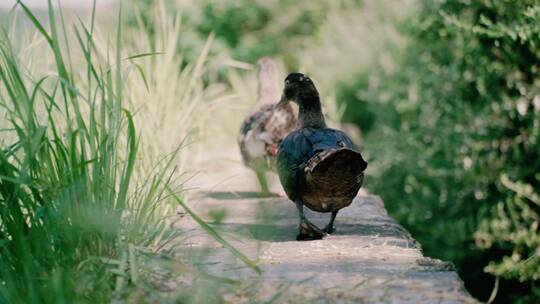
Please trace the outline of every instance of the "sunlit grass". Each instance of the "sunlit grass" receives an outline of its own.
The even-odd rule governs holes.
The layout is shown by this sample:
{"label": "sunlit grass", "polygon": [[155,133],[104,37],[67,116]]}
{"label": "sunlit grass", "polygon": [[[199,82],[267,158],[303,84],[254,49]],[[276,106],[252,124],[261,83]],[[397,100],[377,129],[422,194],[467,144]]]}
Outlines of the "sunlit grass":
{"label": "sunlit grass", "polygon": [[[69,46],[62,15],[49,9],[49,29],[45,29],[25,6],[20,5],[45,42],[40,49],[42,58],[52,69],[44,73],[32,72],[31,61],[26,61],[12,44],[13,39],[3,29],[0,50],[1,106],[5,113],[2,132],[5,136],[0,153],[0,197],[2,201],[2,211],[0,215],[0,233],[2,258],[0,262],[1,294],[5,301],[23,303],[77,301],[104,301],[122,284],[122,280],[136,282],[137,270],[117,272],[124,256],[129,255],[134,260],[135,246],[145,246],[163,241],[172,235],[167,226],[159,222],[154,205],[163,200],[164,185],[171,183],[167,171],[150,172],[146,182],[133,180],[133,172],[137,165],[137,154],[139,143],[131,112],[125,109],[123,93],[125,71],[121,59],[121,28],[119,24],[114,58],[97,59],[93,42],[94,25],[79,24],[73,28],[78,44]],[[84,57],[84,68],[74,67],[71,60],[71,48],[76,48]]]}
{"label": "sunlit grass", "polygon": [[[210,34],[197,51],[197,56],[193,62],[185,57],[181,46],[184,39],[191,39],[193,29],[185,27],[183,20],[186,12],[180,10],[168,11],[162,1],[157,1],[143,12],[136,4],[133,12],[134,25],[127,32],[128,47],[136,52],[144,52],[150,50],[157,55],[130,60],[134,64],[131,81],[127,83],[126,93],[129,97],[130,106],[135,110],[135,122],[139,127],[144,151],[151,158],[172,151],[178,147],[182,146],[174,163],[181,171],[196,174],[201,169],[198,165],[205,151],[229,147],[236,142],[236,136],[244,115],[248,113],[255,102],[255,93],[256,89],[255,72],[250,64],[236,61],[229,58],[212,55],[211,50],[215,44],[214,36]],[[138,77],[138,69],[144,70],[146,78]],[[150,29],[143,20],[143,16],[151,24]],[[226,70],[225,76],[219,74]]]}

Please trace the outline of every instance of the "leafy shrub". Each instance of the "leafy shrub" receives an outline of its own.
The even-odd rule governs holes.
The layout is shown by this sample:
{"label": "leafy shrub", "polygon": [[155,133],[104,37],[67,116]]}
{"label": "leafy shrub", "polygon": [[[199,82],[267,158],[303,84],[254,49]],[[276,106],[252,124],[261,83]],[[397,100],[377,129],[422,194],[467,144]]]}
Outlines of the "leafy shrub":
{"label": "leafy shrub", "polygon": [[[483,270],[502,278],[497,301],[507,301],[531,290],[537,293],[540,264],[538,257],[538,221],[540,208],[533,190],[540,188],[540,65],[540,7],[536,1],[462,1],[458,0],[432,1],[420,1],[418,13],[400,26],[409,40],[400,58],[396,59],[398,68],[394,71],[385,70],[383,65],[376,65],[367,73],[360,73],[354,86],[344,86],[341,93],[347,102],[356,106],[350,117],[367,130],[366,145],[372,149],[377,168],[370,173],[374,176],[368,186],[372,191],[382,195],[390,212],[411,231],[423,246],[427,254],[455,262],[470,291],[476,296],[487,299],[494,283]],[[374,125],[363,117],[362,111],[375,114]],[[526,302],[532,299],[522,295],[521,300]]]}

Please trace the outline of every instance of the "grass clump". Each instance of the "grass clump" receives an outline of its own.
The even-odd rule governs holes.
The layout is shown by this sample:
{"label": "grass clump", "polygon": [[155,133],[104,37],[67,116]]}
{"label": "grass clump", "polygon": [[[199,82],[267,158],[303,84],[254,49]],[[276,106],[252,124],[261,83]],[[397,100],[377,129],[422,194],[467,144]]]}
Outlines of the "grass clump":
{"label": "grass clump", "polygon": [[[88,26],[81,22],[73,27],[73,34],[77,42],[75,46],[69,44],[68,31],[61,12],[55,12],[49,1],[48,28],[41,24],[26,6],[18,4],[40,35],[39,39],[45,44],[39,49],[48,71],[42,74],[33,71],[26,60],[18,56],[18,51],[6,28],[0,30],[0,112],[2,116],[0,134],[0,279],[0,302],[21,303],[106,302],[127,297],[126,287],[135,286],[144,294],[146,283],[143,277],[149,273],[138,267],[145,257],[153,257],[158,247],[173,236],[158,204],[166,204],[165,190],[172,182],[171,172],[166,169],[171,157],[167,158],[148,175],[134,174],[139,171],[138,137],[131,112],[126,109],[123,88],[126,81],[126,72],[121,55],[121,24],[118,25],[113,57],[101,56],[94,43],[94,22]],[[83,61],[73,65],[75,53],[82,54]]]}

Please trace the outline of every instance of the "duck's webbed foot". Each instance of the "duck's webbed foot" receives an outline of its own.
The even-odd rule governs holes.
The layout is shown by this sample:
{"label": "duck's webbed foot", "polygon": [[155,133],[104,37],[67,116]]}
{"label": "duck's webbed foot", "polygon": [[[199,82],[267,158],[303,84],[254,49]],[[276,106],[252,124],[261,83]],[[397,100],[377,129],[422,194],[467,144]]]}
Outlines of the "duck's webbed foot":
{"label": "duck's webbed foot", "polygon": [[323,231],[329,234],[333,234],[331,233],[335,232],[335,228],[333,224],[337,214],[337,211],[333,211],[331,217],[330,222],[326,226]]}
{"label": "duck's webbed foot", "polygon": [[316,226],[307,220],[302,220],[299,226],[299,234],[298,234],[296,239],[299,241],[314,240],[318,240],[323,238],[325,234],[325,232],[321,230]]}
{"label": "duck's webbed foot", "polygon": [[315,225],[310,222],[305,216],[303,212],[303,205],[301,201],[295,201],[299,213],[300,221],[299,228],[299,232],[296,239],[299,241],[314,240],[318,240],[324,238],[325,232],[320,229]]}

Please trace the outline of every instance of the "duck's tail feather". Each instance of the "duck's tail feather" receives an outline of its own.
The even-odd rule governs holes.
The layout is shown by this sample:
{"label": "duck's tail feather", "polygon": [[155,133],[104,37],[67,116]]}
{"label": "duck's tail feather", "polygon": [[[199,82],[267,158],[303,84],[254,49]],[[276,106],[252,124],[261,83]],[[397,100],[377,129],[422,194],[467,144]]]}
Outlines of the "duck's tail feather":
{"label": "duck's tail feather", "polygon": [[352,201],[357,194],[362,185],[364,177],[364,171],[367,167],[367,163],[357,151],[347,148],[341,148],[321,151],[309,160],[305,168],[305,179],[304,192],[302,197],[304,202],[310,209],[321,212],[336,211],[351,204]]}
{"label": "duck's tail feather", "polygon": [[310,179],[315,180],[322,184],[332,184],[341,183],[346,189],[348,186],[352,187],[355,185],[361,186],[363,179],[363,173],[367,167],[367,163],[363,158],[359,152],[348,148],[341,148],[322,151],[318,153],[309,160],[305,168],[306,175],[308,175]]}

